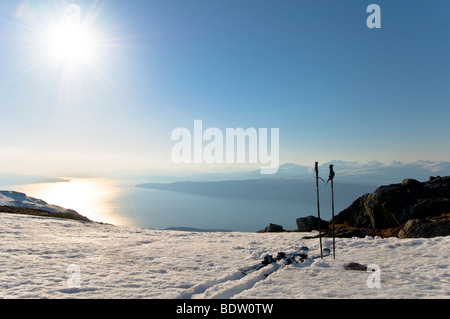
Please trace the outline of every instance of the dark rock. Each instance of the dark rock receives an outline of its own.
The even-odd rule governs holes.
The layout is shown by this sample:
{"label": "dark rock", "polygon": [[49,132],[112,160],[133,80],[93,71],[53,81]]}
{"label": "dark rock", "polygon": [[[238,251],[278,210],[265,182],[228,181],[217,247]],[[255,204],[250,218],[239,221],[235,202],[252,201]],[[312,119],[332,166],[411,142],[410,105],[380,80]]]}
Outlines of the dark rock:
{"label": "dark rock", "polygon": [[441,236],[446,236],[450,235],[450,217],[435,220],[425,219],[413,219],[406,222],[403,228],[399,231],[398,238],[429,238]]}
{"label": "dark rock", "polygon": [[423,183],[417,181],[413,179],[405,179],[402,183],[383,186],[376,189],[373,193],[363,195],[355,201],[346,209],[337,215],[335,218],[335,224],[344,223],[354,227],[377,229],[382,229],[398,227],[405,223],[411,219],[421,219],[439,215],[450,212],[450,177],[439,177]]}
{"label": "dark rock", "polygon": [[[298,231],[303,232],[309,232],[313,230],[318,230],[318,218],[313,216],[309,216],[307,217],[297,218],[296,221],[298,229]],[[327,221],[320,219],[320,224],[321,230],[329,230],[329,224]]]}
{"label": "dark rock", "polygon": [[420,188],[422,186],[421,182],[418,181],[414,179],[406,179],[402,181],[401,186],[403,187],[416,188]]}
{"label": "dark rock", "polygon": [[269,224],[265,229],[258,231],[258,233],[269,232],[282,232],[286,231],[284,229],[281,225],[278,225],[270,223]]}
{"label": "dark rock", "polygon": [[367,211],[366,204],[368,200],[370,194],[365,194],[360,197],[353,202],[350,206],[334,217],[335,224],[346,224],[353,227],[370,227],[371,224],[369,214],[365,211]]}
{"label": "dark rock", "polygon": [[344,267],[345,270],[350,270],[363,271],[367,271],[368,267],[364,265],[355,262],[351,262],[344,265]]}

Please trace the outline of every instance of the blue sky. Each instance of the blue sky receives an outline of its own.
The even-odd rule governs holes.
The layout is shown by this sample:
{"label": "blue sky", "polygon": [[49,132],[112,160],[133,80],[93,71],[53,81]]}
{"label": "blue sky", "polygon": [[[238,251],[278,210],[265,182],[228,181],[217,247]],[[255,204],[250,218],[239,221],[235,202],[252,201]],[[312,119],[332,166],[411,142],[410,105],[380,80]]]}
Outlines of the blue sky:
{"label": "blue sky", "polygon": [[[280,128],[280,161],[310,164],[338,159],[365,162],[373,160],[385,161],[450,160],[450,89],[450,1],[353,1],[349,0],[293,1],[244,0],[212,1],[203,0],[131,1],[116,0],[104,1],[10,0],[0,3],[0,112],[3,121],[0,127],[1,170],[9,172],[60,175],[98,175],[120,169],[177,168],[171,161],[171,132],[178,127],[193,129],[194,120],[202,119],[204,127],[231,128]],[[69,71],[46,56],[46,48],[40,41],[41,35],[55,26],[61,11],[72,3],[80,5],[82,21],[89,21],[90,30],[96,34],[97,48],[88,64],[79,63]],[[368,29],[366,7],[373,2],[381,7],[382,29]]]}

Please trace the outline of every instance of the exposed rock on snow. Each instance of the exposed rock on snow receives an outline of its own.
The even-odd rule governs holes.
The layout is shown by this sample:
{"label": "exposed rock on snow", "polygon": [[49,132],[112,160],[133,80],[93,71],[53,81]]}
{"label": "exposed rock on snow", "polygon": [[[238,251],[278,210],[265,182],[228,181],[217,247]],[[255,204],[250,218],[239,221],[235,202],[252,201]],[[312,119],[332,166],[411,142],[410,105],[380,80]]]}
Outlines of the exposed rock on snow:
{"label": "exposed rock on snow", "polygon": [[360,264],[355,262],[351,262],[344,265],[344,267],[345,270],[352,270],[363,271],[367,271],[368,267],[365,265]]}
{"label": "exposed rock on snow", "polygon": [[435,220],[425,219],[417,219],[409,220],[405,225],[399,232],[398,238],[418,238],[422,237],[429,238],[440,236],[445,236],[450,234],[450,217]]}
{"label": "exposed rock on snow", "polygon": [[265,229],[258,231],[259,233],[268,232],[283,232],[285,231],[283,227],[283,226],[275,224],[269,223],[266,227]]}
{"label": "exposed rock on snow", "polygon": [[[318,230],[318,218],[314,216],[308,216],[306,217],[298,218],[297,217],[296,222],[298,229],[298,231],[303,232],[309,232],[314,230]],[[330,224],[326,221],[321,219],[320,222],[321,230],[325,230],[328,229],[329,225]]]}

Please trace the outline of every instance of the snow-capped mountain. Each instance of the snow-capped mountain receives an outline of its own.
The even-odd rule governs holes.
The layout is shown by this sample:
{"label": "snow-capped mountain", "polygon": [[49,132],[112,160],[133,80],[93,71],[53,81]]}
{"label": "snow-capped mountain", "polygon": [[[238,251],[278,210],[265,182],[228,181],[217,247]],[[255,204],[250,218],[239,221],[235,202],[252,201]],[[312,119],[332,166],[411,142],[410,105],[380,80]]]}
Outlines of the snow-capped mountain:
{"label": "snow-capped mountain", "polygon": [[[405,163],[396,161],[389,163],[382,163],[378,161],[374,161],[366,163],[354,162],[349,162],[337,160],[319,164],[319,175],[325,179],[328,177],[329,169],[329,165],[333,163],[336,174],[336,179],[347,182],[355,182],[369,184],[387,184],[400,182],[404,179],[411,178],[423,181],[428,180],[429,176],[446,176],[450,175],[450,162],[442,161],[420,161],[409,163]],[[299,178],[303,177],[310,178],[313,176],[314,165],[308,166],[304,166],[291,163],[280,165],[279,172],[271,177],[295,177]]]}
{"label": "snow-capped mountain", "polygon": [[[350,162],[339,160],[334,160],[329,162],[319,163],[319,175],[326,180],[329,173],[329,165],[333,163],[337,181],[374,185],[398,183],[407,178],[412,178],[420,181],[424,181],[428,180],[429,176],[446,176],[450,175],[450,162],[444,161],[421,161],[406,163],[396,161],[388,163],[384,163],[377,161],[373,161],[366,163],[354,162]],[[231,167],[209,172],[199,171],[190,171],[176,172],[152,170],[153,171],[120,171],[110,174],[109,178],[124,179],[130,179],[145,182],[165,182],[196,181],[200,182],[209,181],[222,181],[269,178],[298,178],[308,180],[314,180],[314,162],[309,165],[302,165],[294,163],[286,163],[279,166],[278,173],[271,175],[261,175],[259,169],[251,169],[247,170],[240,168],[234,169]]]}
{"label": "snow-capped mountain", "polygon": [[75,211],[71,209],[67,209],[56,205],[49,204],[42,200],[30,197],[23,193],[12,191],[0,191],[0,207],[4,206],[13,207],[22,207],[41,210],[55,214],[64,214],[76,216],[81,216]]}

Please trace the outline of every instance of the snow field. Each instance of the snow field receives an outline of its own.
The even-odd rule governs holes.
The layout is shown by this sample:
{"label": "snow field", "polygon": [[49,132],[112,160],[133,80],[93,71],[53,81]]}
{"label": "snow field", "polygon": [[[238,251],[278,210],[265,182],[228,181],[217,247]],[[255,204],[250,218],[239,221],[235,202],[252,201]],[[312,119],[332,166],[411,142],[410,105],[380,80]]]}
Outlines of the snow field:
{"label": "snow field", "polygon": [[[336,261],[332,256],[285,266],[281,263],[270,265],[254,273],[245,276],[240,273],[239,268],[259,263],[266,253],[276,255],[278,251],[293,252],[304,246],[310,247],[310,255],[318,254],[319,241],[315,239],[303,239],[306,233],[206,233],[154,230],[40,217],[0,214],[0,298],[118,298],[122,299],[147,298],[173,299],[180,298],[266,299],[327,298],[450,298],[450,276],[449,267],[450,237],[441,237],[430,239],[403,239],[391,238],[337,239]],[[368,288],[367,279],[374,273],[344,270],[343,265],[349,262],[356,262],[368,265],[375,264],[379,266],[380,288]],[[79,287],[72,287],[68,281],[74,274],[67,271],[70,265],[77,265],[79,269]],[[323,239],[324,247],[331,247],[331,239]]]}

